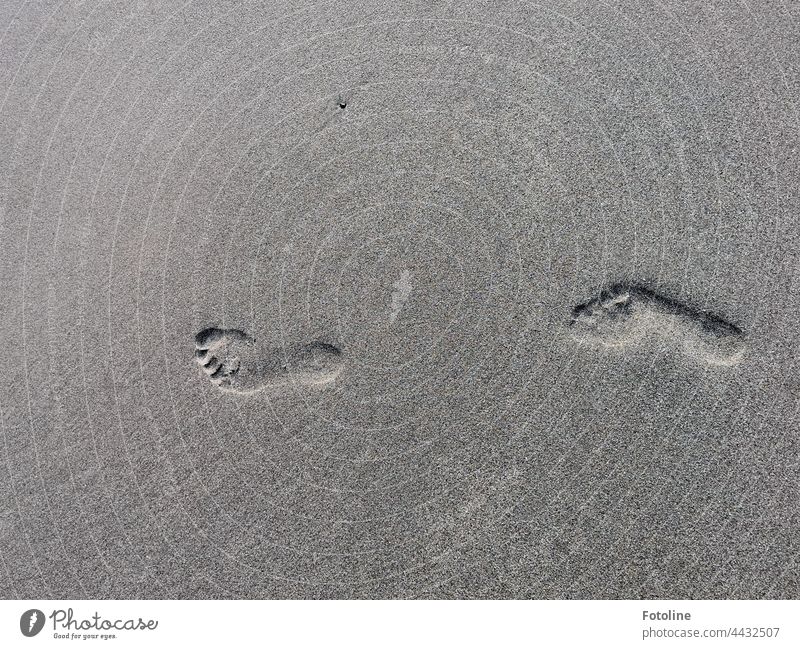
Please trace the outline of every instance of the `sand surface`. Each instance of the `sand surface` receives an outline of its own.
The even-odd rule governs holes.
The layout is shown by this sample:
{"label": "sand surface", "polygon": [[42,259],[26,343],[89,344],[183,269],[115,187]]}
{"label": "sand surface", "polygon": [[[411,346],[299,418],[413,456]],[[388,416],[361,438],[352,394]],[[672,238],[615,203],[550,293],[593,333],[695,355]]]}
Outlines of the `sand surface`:
{"label": "sand surface", "polygon": [[800,5],[794,2],[323,2],[7,1],[0,6],[0,596],[7,598],[794,598],[800,596],[800,136]]}

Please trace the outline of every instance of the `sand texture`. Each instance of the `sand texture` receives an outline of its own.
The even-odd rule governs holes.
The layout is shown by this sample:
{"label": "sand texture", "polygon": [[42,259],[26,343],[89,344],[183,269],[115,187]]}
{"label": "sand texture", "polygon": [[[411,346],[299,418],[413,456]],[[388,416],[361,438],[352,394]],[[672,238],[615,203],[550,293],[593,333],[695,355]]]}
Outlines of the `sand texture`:
{"label": "sand texture", "polygon": [[6,0],[0,14],[0,597],[28,598],[797,598],[800,593],[800,7],[797,2],[485,1],[312,1]]}

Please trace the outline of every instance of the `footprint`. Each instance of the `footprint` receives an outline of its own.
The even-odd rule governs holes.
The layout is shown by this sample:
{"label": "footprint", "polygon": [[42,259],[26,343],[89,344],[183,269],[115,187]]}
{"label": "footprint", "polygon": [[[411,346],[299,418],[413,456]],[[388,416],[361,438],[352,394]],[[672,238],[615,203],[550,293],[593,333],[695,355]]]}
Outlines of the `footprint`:
{"label": "footprint", "polygon": [[291,385],[300,386],[320,386],[331,382],[340,374],[342,366],[342,354],[338,348],[322,342],[313,342],[309,344],[297,344],[281,347],[267,347],[259,345],[256,340],[238,329],[207,328],[195,336],[195,359],[214,385],[227,392],[248,393]]}
{"label": "footprint", "polygon": [[683,304],[656,294],[644,288],[620,284],[603,291],[599,297],[575,307],[570,325],[570,331],[576,340],[611,347],[623,347],[639,341],[657,336],[664,340],[671,341],[690,356],[712,365],[730,366],[740,361],[745,351],[744,335],[740,329],[712,314],[694,310]]}

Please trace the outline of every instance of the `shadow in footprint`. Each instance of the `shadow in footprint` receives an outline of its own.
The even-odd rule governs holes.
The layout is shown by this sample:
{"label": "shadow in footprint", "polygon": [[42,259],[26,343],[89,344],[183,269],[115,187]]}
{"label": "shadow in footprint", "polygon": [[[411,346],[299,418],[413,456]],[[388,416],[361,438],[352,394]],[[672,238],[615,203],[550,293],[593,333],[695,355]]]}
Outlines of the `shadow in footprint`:
{"label": "shadow in footprint", "polygon": [[676,348],[688,355],[709,364],[727,366],[736,364],[742,359],[746,347],[744,334],[738,327],[713,314],[692,308],[685,304],[658,294],[644,287],[625,284],[618,284],[602,291],[598,297],[574,307],[570,324],[570,333],[579,342],[598,344],[609,347],[623,347],[646,338],[657,336],[674,343]]}

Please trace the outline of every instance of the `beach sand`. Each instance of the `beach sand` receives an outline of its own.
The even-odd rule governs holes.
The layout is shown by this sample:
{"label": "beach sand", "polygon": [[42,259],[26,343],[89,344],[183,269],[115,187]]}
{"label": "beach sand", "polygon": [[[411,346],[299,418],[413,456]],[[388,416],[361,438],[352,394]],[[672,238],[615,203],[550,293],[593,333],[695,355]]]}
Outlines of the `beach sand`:
{"label": "beach sand", "polygon": [[9,598],[796,598],[800,593],[800,335],[800,112],[800,6],[791,3],[619,2],[190,2],[15,2],[0,7],[0,325],[4,352],[0,358],[0,597]]}

